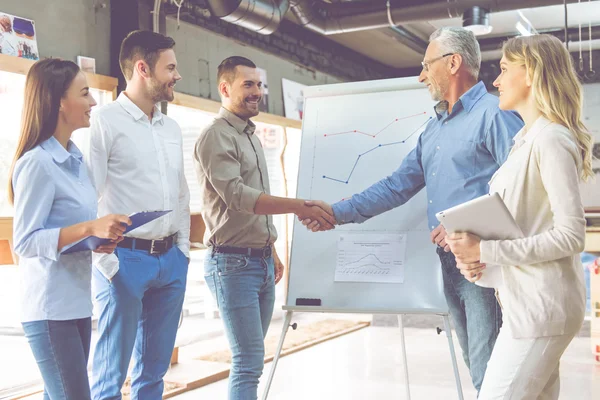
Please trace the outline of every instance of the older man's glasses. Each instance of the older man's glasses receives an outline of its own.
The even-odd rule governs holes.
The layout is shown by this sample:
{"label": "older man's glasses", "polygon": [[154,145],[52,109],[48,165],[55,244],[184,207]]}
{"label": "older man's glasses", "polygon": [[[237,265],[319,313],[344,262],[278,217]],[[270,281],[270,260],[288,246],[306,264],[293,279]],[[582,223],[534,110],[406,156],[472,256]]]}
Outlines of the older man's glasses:
{"label": "older man's glasses", "polygon": [[442,59],[448,56],[454,55],[456,53],[447,53],[443,55],[426,62],[424,61],[421,62],[422,67],[424,71],[428,72],[431,65],[432,64],[437,61]]}

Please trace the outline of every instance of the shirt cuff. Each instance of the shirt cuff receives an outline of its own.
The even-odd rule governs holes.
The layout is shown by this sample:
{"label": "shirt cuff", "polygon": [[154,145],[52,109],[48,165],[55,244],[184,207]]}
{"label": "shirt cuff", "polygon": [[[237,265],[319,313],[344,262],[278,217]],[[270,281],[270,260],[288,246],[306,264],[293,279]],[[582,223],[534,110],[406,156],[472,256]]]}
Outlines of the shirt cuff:
{"label": "shirt cuff", "polygon": [[185,256],[189,259],[190,257],[190,246],[189,242],[186,244],[182,243],[178,243],[177,246]]}
{"label": "shirt cuff", "polygon": [[332,207],[336,221],[340,225],[353,222],[353,217],[354,209],[350,201],[351,200],[343,200],[332,205]]}
{"label": "shirt cuff", "polygon": [[119,262],[117,256],[114,254],[105,254],[93,253],[93,263],[95,267],[99,270],[106,279],[111,280],[117,273],[119,269]]}
{"label": "shirt cuff", "polygon": [[240,210],[247,213],[253,214],[255,209],[256,203],[258,199],[263,192],[259,190],[246,186],[245,186],[241,194],[240,205]]}
{"label": "shirt cuff", "polygon": [[480,240],[480,263],[487,264],[496,264],[496,240]]}
{"label": "shirt cuff", "polygon": [[37,250],[37,255],[41,257],[47,258],[53,261],[58,261],[59,255],[58,245],[60,232],[61,228],[54,228],[50,229],[43,229],[38,231],[35,238]]}

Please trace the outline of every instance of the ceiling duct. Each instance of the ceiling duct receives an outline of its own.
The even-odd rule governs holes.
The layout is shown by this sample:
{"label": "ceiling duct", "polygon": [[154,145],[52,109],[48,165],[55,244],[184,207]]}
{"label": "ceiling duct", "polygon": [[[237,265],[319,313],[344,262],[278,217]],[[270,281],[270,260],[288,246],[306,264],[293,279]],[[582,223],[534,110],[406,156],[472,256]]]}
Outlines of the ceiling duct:
{"label": "ceiling duct", "polygon": [[[301,24],[307,28],[324,35],[336,34],[373,29],[389,27],[388,14],[385,1],[375,1],[377,0],[330,3],[319,0],[290,0],[290,9]],[[406,1],[398,5],[391,4],[390,14],[395,24],[402,24],[410,22],[438,20],[449,18],[460,18],[466,10],[477,7],[494,12],[563,4],[563,0],[438,0],[436,1],[414,1],[412,5],[406,5]],[[567,0],[567,3],[576,3],[578,0]]]}
{"label": "ceiling duct", "polygon": [[212,14],[226,21],[243,27],[262,34],[269,35],[276,31],[281,21],[289,8],[290,0],[208,0],[207,2]]}

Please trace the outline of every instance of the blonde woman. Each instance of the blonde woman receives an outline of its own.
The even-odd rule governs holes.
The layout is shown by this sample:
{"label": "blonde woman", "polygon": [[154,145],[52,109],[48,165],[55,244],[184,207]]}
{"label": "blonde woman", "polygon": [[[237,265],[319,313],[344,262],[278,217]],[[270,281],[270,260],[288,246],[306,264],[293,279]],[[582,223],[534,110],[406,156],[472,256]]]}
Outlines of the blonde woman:
{"label": "blonde woman", "polygon": [[502,278],[496,285],[498,298],[503,308],[503,324],[490,360],[478,400],[501,399],[559,399],[559,359],[582,325],[585,306],[585,288],[579,254],[584,248],[585,223],[578,183],[592,176],[592,138],[581,121],[582,88],[575,73],[569,53],[557,38],[547,35],[512,38],[504,44],[501,63],[501,73],[494,83],[500,94],[500,109],[519,111],[526,125],[518,134],[508,158],[490,181],[490,192],[499,192],[526,237],[515,240],[483,240],[469,233],[454,233],[447,241],[458,262],[457,266],[469,281],[474,282],[482,276],[486,264],[500,265]]}

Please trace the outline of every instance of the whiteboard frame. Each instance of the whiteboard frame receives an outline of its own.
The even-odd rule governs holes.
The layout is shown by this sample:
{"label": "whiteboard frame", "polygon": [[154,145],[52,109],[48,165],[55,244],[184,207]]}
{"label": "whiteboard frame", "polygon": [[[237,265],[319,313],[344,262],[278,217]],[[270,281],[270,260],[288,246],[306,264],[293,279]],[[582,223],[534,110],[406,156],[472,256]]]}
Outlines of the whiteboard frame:
{"label": "whiteboard frame", "polygon": [[[305,99],[335,96],[363,94],[377,92],[390,92],[402,90],[424,89],[423,84],[418,82],[418,76],[409,77],[367,81],[310,86],[304,89]],[[331,308],[316,306],[297,306],[289,304],[290,284],[290,280],[294,248],[293,244],[294,238],[294,230],[292,225],[292,234],[286,282],[286,291],[285,302],[282,309],[287,311],[358,314],[417,314],[449,316],[449,308],[442,309],[438,308],[430,308],[416,309],[412,308],[384,309],[370,308],[358,309]],[[298,168],[297,182],[300,181],[301,168]],[[303,114],[306,115],[307,100],[304,104]],[[301,143],[301,147],[305,138],[302,134]],[[302,127],[302,133],[304,130],[304,123]]]}

